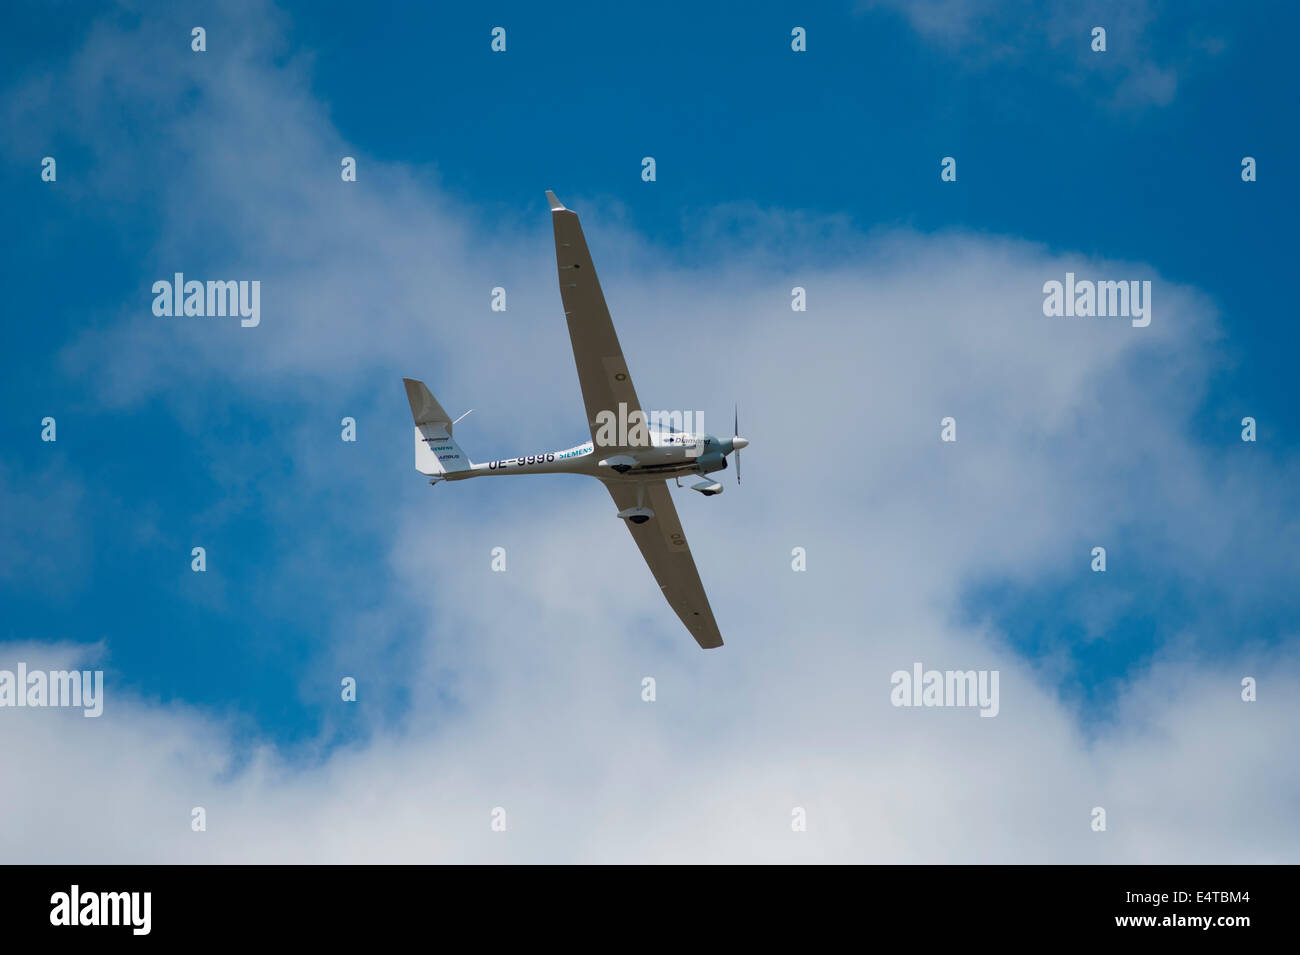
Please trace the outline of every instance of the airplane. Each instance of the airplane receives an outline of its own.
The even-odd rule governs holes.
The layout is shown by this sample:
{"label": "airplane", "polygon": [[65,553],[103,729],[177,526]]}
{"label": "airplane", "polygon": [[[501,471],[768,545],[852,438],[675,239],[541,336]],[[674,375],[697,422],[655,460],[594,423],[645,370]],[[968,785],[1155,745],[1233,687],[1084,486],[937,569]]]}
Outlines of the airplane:
{"label": "airplane", "polygon": [[546,194],[552,213],[560,291],[592,440],[571,448],[487,462],[472,463],[453,437],[454,422],[421,380],[403,379],[415,426],[415,468],[433,484],[482,476],[557,473],[590,475],[603,482],[667,600],[702,649],[722,647],[723,641],[667,486],[667,480],[695,475],[702,479],[691,487],[708,497],[722,493],[722,485],[707,475],[726,468],[728,455],[735,454],[739,484],[739,451],[750,443],[738,434],[738,410],[730,438],[658,427],[642,412],[593,264],[579,219],[548,190]]}

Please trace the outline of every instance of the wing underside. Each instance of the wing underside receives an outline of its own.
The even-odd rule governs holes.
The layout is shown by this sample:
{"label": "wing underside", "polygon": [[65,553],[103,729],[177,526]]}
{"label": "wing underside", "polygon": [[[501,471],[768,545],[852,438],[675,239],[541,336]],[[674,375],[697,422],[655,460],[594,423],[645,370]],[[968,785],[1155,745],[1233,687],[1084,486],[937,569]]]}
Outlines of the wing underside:
{"label": "wing underside", "polygon": [[597,417],[603,411],[611,412],[616,421],[632,419],[626,417],[641,409],[602,291],[578,216],[561,205],[552,192],[547,192],[552,211],[559,283],[580,385],[593,442],[612,453],[633,445],[597,441]]}
{"label": "wing underside", "polygon": [[666,483],[661,481],[643,483],[644,494],[639,502],[636,483],[610,481],[604,482],[620,511],[642,503],[654,510],[654,517],[642,524],[626,524],[670,605],[702,648],[709,649],[723,646],[723,641],[682,529],[676,509]]}
{"label": "wing underside", "polygon": [[[593,444],[606,453],[635,449],[641,445],[603,441],[599,435],[601,412],[612,413],[616,422],[627,422],[629,428],[618,428],[622,440],[631,428],[633,412],[643,413],[613,325],[579,219],[548,190],[547,197],[552,211],[559,285]],[[604,482],[620,512],[641,505],[650,507],[655,515],[643,524],[626,524],[670,606],[703,649],[721,647],[723,642],[665,481],[637,483],[612,480]]]}

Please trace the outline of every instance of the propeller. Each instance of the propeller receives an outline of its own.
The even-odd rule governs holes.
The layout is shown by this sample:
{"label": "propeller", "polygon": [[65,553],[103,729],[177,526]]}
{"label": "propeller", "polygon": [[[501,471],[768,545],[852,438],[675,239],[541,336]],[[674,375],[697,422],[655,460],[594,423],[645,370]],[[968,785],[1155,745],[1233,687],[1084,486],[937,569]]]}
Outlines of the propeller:
{"label": "propeller", "polygon": [[741,482],[740,475],[740,450],[748,444],[747,440],[739,436],[738,427],[738,405],[734,406],[733,435],[732,445],[735,456],[737,483],[739,487]]}

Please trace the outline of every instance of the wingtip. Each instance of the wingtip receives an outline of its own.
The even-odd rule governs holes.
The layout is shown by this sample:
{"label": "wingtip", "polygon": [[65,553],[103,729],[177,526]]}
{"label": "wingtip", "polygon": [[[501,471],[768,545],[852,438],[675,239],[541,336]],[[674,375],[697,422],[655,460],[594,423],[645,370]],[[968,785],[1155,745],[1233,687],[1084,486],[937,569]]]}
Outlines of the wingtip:
{"label": "wingtip", "polygon": [[548,200],[551,211],[562,211],[566,209],[551,190],[546,190],[546,196]]}

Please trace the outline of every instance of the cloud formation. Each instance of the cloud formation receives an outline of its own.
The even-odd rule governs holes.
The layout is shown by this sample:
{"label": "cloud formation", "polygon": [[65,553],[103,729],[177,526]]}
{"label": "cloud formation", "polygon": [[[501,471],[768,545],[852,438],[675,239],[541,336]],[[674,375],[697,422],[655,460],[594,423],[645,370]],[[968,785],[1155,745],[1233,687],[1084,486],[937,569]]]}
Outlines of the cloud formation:
{"label": "cloud formation", "polygon": [[[402,374],[425,377],[448,409],[478,408],[456,435],[476,459],[580,441],[583,416],[560,309],[545,204],[499,223],[442,189],[434,172],[385,163],[342,141],[311,94],[306,65],[252,39],[195,67],[185,51],[159,53],[175,26],[152,20],[93,29],[68,71],[6,95],[5,113],[96,145],[87,199],[111,191],[119,164],[158,172],[155,248],[142,267],[140,292],[66,348],[64,371],[96,380],[101,399],[123,417],[156,400],[193,430],[224,401],[305,408],[350,406],[378,450],[340,470],[332,419],[304,414],[286,446],[226,448],[239,462],[287,454],[296,501],[267,505],[302,536],[302,567],[281,570],[289,601],[316,598],[309,581],[347,564],[328,544],[332,528],[347,527],[383,548],[392,582],[380,601],[359,605],[335,594],[336,624],[301,682],[329,698],[343,675],[362,673],[359,702],[330,719],[367,728],[355,742],[302,757],[242,741],[232,718],[110,687],[102,719],[38,710],[0,712],[0,745],[17,771],[0,775],[0,855],[15,861],[605,861],[1138,862],[1295,861],[1300,770],[1284,753],[1300,716],[1294,634],[1255,634],[1225,647],[1199,618],[1119,688],[1113,708],[1099,717],[1059,692],[1061,660],[1029,658],[995,619],[971,620],[967,596],[990,582],[1017,590],[1071,579],[1093,587],[1093,639],[1107,640],[1116,608],[1141,597],[1139,567],[1184,591],[1267,594],[1285,580],[1287,548],[1296,543],[1293,466],[1201,448],[1188,433],[1221,334],[1213,302],[1138,262],[1106,262],[1005,237],[896,230],[865,234],[792,211],[735,207],[699,211],[689,262],[626,227],[599,197],[560,195],[582,218],[638,389],[648,406],[705,411],[708,429],[722,434],[737,399],[747,437],[744,486],[713,499],[679,496],[679,509],[728,646],[702,654],[670,613],[597,482],[563,478],[428,488],[412,470]],[[152,316],[147,281],[175,271],[262,281],[264,318],[256,329]],[[1153,323],[1044,318],[1041,285],[1066,273],[1153,280]],[[912,666],[1001,670],[1001,714],[891,707],[889,675]],[[50,666],[76,656],[71,648],[0,644],[0,660]],[[108,103],[151,124],[150,149],[106,116]],[[1090,547],[1113,547],[1104,581],[1088,572]],[[339,181],[340,156],[359,156],[359,182]],[[259,37],[278,22],[264,10],[240,34]],[[1260,679],[1260,702],[1240,702],[1242,677]],[[489,290],[508,288],[508,312],[489,311]],[[491,547],[507,548],[508,572],[490,572]],[[191,807],[207,809],[208,832],[190,831]],[[794,285],[808,289],[808,312],[790,311]],[[395,666],[393,634],[417,630]],[[491,832],[489,811],[506,808],[508,832]],[[957,419],[957,442],[938,440],[943,417]],[[1094,806],[1107,809],[1108,832],[1089,829]],[[793,808],[808,810],[808,832],[791,832]],[[808,572],[791,572],[794,546],[808,551]],[[643,677],[656,678],[657,702],[641,701]],[[396,720],[383,703],[399,695],[406,703]]]}
{"label": "cloud formation", "polygon": [[[996,0],[859,0],[859,12],[891,11],[904,18],[919,36],[959,58],[962,63],[978,72],[995,66],[1022,70],[1051,65],[1048,75],[1071,86],[1087,88],[1120,107],[1133,109],[1168,106],[1176,97],[1181,79],[1223,51],[1226,41],[1215,32],[1223,28],[1219,21],[1185,26],[1185,32],[1153,29],[1158,20],[1166,24],[1175,15],[1186,18],[1188,11],[1158,2],[1105,2],[1080,5],[1061,0],[1049,3]],[[1106,31],[1105,51],[1092,49],[1095,27]]]}

